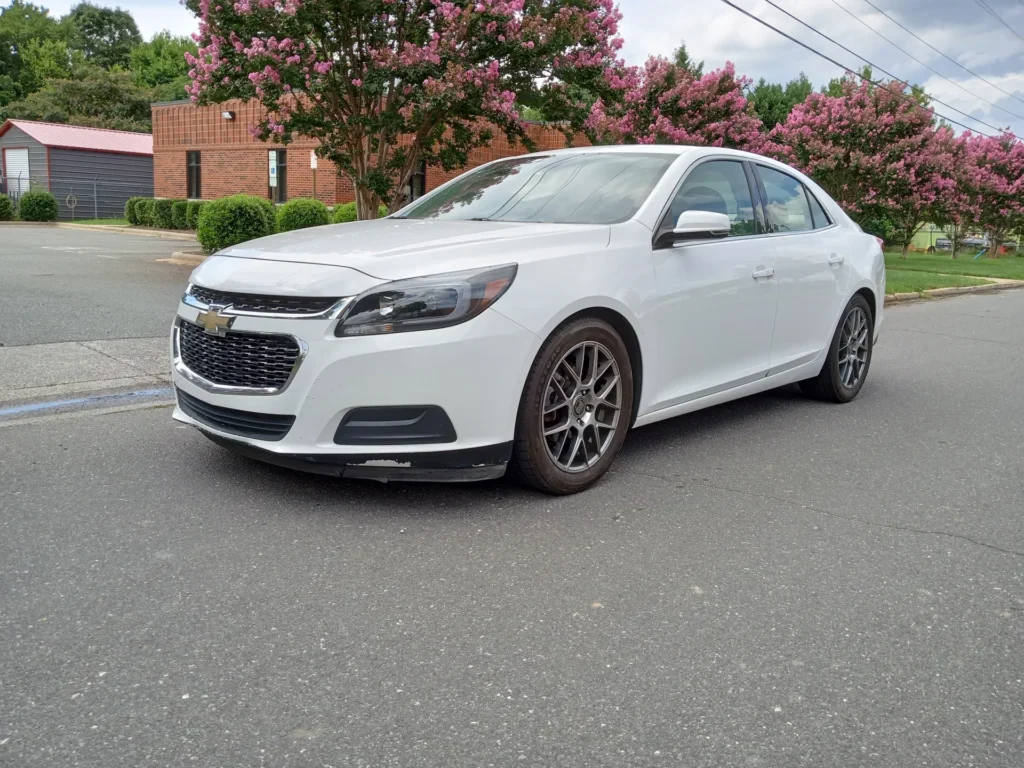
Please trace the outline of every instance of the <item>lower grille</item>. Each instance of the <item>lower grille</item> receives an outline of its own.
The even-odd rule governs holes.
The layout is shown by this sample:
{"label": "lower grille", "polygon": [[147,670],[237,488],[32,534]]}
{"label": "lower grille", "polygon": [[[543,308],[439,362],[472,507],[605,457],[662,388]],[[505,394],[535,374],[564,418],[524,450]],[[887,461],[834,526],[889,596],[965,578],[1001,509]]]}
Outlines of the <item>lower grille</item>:
{"label": "lower grille", "polygon": [[283,314],[309,315],[324,312],[339,301],[339,297],[301,297],[262,295],[220,291],[192,285],[189,294],[206,305],[229,306],[233,309],[239,311]]}
{"label": "lower grille", "polygon": [[259,389],[280,389],[288,382],[301,354],[300,346],[291,336],[230,332],[223,336],[211,335],[198,326],[182,321],[179,326],[179,352],[182,361],[192,372],[217,385]]}
{"label": "lower grille", "polygon": [[191,396],[180,389],[176,389],[178,404],[182,411],[197,421],[221,431],[245,437],[270,441],[278,441],[284,438],[294,423],[296,417],[289,415],[265,414],[221,407],[210,404]]}

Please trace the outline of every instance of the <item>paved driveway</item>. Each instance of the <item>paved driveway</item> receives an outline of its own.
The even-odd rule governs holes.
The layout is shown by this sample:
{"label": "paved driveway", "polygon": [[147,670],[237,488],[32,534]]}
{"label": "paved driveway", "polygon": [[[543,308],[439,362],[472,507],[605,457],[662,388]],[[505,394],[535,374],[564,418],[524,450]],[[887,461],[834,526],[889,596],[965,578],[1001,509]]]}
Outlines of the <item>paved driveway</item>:
{"label": "paved driveway", "polygon": [[298,475],[236,458],[170,421],[167,408],[65,417],[0,430],[0,764],[14,766],[581,766],[1007,766],[1024,765],[1024,337],[1024,291],[895,308],[868,382],[857,402],[843,407],[811,403],[789,388],[636,431],[612,474],[594,490],[571,498],[546,498],[503,483],[468,486],[382,486]]}

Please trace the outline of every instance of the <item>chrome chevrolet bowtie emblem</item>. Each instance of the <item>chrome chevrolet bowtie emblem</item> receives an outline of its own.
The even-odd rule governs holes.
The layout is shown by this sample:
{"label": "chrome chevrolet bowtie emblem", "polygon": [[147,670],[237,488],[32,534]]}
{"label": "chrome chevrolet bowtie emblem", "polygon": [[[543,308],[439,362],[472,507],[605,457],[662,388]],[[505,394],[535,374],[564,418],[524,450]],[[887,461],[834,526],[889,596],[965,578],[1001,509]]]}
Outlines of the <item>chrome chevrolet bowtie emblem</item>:
{"label": "chrome chevrolet bowtie emblem", "polygon": [[210,305],[207,310],[200,311],[196,319],[196,324],[202,326],[205,332],[213,335],[224,336],[235,320],[235,316],[225,316],[220,313],[226,308],[222,306]]}

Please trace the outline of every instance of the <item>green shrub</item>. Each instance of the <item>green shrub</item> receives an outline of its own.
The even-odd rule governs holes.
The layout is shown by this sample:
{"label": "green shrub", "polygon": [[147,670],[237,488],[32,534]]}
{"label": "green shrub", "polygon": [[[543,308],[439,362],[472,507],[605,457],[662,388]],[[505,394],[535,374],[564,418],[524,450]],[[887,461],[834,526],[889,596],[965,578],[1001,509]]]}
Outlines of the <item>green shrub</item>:
{"label": "green shrub", "polygon": [[186,229],[186,218],[188,202],[184,200],[176,200],[172,203],[171,210],[171,214],[172,224],[174,229]]}
{"label": "green shrub", "polygon": [[205,203],[198,214],[198,240],[206,251],[214,252],[239,243],[273,234],[275,230],[274,217],[274,205],[267,200],[249,195],[240,194]]}
{"label": "green shrub", "polygon": [[131,197],[125,202],[124,217],[128,220],[130,224],[137,225],[139,224],[136,209],[137,202],[145,198],[137,197]]}
{"label": "green shrub", "polygon": [[153,216],[153,226],[158,228],[169,229],[173,228],[172,213],[172,206],[175,201],[172,199],[154,199]]}
{"label": "green shrub", "polygon": [[[332,222],[336,224],[352,222],[357,220],[356,203],[351,201],[350,203],[340,204],[335,206],[333,214]],[[381,205],[378,212],[378,216],[382,217],[386,216],[388,212],[386,206]]]}
{"label": "green shrub", "polygon": [[9,197],[5,194],[0,194],[0,221],[11,221],[14,216],[14,206]]}
{"label": "green shrub", "polygon": [[21,195],[19,203],[19,214],[21,219],[25,221],[47,222],[58,220],[58,204],[54,195],[46,191],[31,191]]}
{"label": "green shrub", "polygon": [[136,201],[134,208],[136,217],[140,226],[153,226],[154,218],[154,207],[155,201],[150,198],[143,198]]}
{"label": "green shrub", "polygon": [[277,232],[284,232],[329,224],[331,220],[330,214],[326,206],[320,201],[313,199],[295,199],[284,204],[277,210]]}
{"label": "green shrub", "polygon": [[192,200],[187,202],[186,221],[186,228],[190,230],[196,230],[198,225],[198,217],[201,210],[206,203],[200,200]]}

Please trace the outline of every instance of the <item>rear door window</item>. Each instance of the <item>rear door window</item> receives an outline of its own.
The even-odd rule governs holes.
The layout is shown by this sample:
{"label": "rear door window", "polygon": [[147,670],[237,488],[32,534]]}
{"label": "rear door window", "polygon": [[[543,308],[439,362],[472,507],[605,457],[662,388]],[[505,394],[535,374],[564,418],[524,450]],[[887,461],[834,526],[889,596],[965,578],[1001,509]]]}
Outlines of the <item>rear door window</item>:
{"label": "rear door window", "polygon": [[808,197],[801,182],[789,175],[765,166],[758,166],[757,171],[761,178],[767,197],[766,201],[770,228],[773,233],[790,233],[808,231],[815,229]]}

